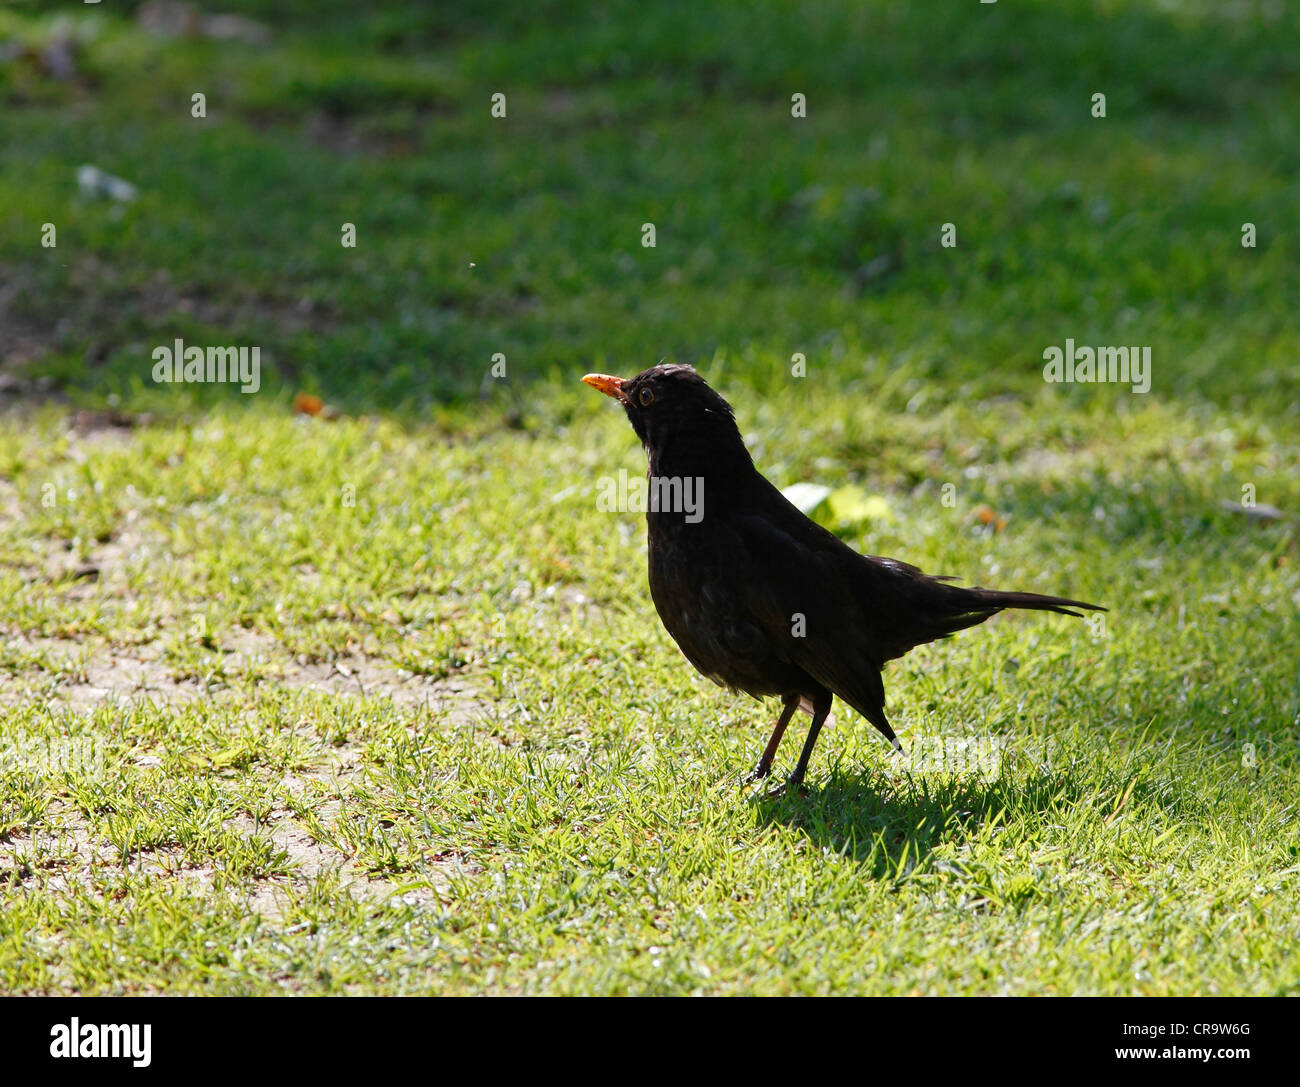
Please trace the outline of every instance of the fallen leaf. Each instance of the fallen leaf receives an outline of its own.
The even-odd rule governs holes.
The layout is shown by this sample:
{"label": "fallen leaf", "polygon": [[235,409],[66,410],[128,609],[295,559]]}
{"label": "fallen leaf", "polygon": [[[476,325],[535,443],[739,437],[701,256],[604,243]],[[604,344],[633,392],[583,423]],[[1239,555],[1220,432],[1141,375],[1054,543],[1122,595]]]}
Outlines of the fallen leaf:
{"label": "fallen leaf", "polygon": [[809,515],[826,501],[832,493],[830,488],[823,485],[800,482],[792,485],[782,490],[782,495],[804,514]]}
{"label": "fallen leaf", "polygon": [[835,490],[828,498],[830,512],[837,522],[846,526],[853,526],[869,522],[894,521],[893,510],[883,496],[869,494],[858,486],[848,485]]}
{"label": "fallen leaf", "polygon": [[295,395],[293,406],[295,413],[318,417],[324,410],[325,405],[322,399],[313,395],[300,392]]}

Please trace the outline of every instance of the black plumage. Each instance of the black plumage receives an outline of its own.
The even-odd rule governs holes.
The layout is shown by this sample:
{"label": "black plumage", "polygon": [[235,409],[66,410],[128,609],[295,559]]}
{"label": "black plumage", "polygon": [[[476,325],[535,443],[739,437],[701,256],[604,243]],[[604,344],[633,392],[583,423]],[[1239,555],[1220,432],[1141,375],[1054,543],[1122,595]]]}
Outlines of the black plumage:
{"label": "black plumage", "polygon": [[884,712],[883,665],[918,646],[977,624],[1006,608],[1047,610],[1078,617],[1073,609],[1106,610],[1098,606],[1062,597],[961,587],[894,559],[861,555],[799,511],[754,466],[735,423],[732,408],[689,365],[655,365],[630,379],[588,374],[583,380],[621,402],[647,453],[652,496],[658,481],[678,481],[664,496],[702,498],[698,511],[677,501],[647,512],[650,589],[663,624],[689,661],[707,678],[758,697],[777,696],[784,708],[751,779],[767,776],[786,726],[801,703],[813,720],[791,783],[802,781],[818,733],[837,695],[865,717],[901,751]]}

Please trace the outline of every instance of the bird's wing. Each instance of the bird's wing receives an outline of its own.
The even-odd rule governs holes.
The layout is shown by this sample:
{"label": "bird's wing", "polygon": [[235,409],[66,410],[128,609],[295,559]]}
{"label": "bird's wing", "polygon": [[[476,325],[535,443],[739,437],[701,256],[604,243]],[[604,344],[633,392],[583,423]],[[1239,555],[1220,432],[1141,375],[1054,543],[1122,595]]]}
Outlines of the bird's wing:
{"label": "bird's wing", "polygon": [[[835,603],[846,624],[853,623],[865,653],[878,667],[920,645],[949,635],[986,619],[1005,606],[1040,606],[1051,603],[1078,603],[1042,598],[1042,604],[1018,603],[1010,597],[954,585],[952,576],[927,574],[917,567],[893,558],[862,555],[794,507],[774,486],[760,476],[764,489],[753,506],[774,529],[791,537],[806,554],[815,556],[808,565],[843,594]],[[748,531],[762,534],[755,524]]]}
{"label": "bird's wing", "polygon": [[752,575],[745,594],[747,620],[762,631],[769,653],[792,664],[843,699],[890,736],[884,716],[880,668],[885,658],[880,632],[885,615],[873,613],[860,583],[865,559],[819,527],[798,515],[814,532],[766,510],[730,517],[730,526],[736,537],[737,567]]}

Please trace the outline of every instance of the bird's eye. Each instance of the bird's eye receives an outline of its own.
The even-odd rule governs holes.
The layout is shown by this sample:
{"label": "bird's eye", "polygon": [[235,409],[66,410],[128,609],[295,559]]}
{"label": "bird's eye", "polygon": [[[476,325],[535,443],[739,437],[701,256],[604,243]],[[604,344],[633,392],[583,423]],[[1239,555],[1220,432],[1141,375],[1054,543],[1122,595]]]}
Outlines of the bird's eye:
{"label": "bird's eye", "polygon": [[638,394],[639,403],[643,406],[649,406],[654,400],[654,392],[648,387],[642,387]]}

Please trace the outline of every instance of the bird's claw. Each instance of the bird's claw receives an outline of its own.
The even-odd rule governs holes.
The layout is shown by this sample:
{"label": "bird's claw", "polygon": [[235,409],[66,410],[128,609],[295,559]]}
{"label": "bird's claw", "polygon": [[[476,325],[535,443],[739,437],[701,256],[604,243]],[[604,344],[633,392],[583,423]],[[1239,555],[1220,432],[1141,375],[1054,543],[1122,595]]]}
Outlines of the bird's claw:
{"label": "bird's claw", "polygon": [[[808,790],[802,778],[791,774],[788,778],[762,794],[762,798],[766,800],[777,799],[790,793],[796,793],[800,796],[808,796]],[[742,787],[746,787],[770,776],[771,768],[756,767],[742,778]]]}

